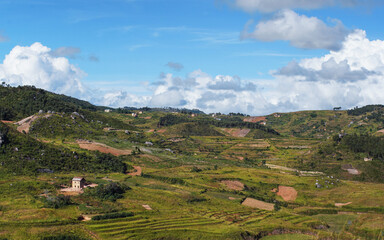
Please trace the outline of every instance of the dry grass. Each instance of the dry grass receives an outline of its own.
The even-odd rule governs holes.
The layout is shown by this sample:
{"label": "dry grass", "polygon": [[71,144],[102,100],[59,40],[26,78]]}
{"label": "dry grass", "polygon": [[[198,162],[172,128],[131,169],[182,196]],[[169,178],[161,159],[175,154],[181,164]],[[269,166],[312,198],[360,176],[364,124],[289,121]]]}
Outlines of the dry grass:
{"label": "dry grass", "polygon": [[225,184],[228,188],[232,190],[236,190],[240,191],[244,189],[244,184],[239,181],[228,180],[225,180],[221,181],[221,183]]}
{"label": "dry grass", "polygon": [[268,203],[251,198],[247,198],[243,201],[242,205],[247,206],[252,208],[256,208],[260,209],[267,210],[271,211],[274,210],[274,204]]}

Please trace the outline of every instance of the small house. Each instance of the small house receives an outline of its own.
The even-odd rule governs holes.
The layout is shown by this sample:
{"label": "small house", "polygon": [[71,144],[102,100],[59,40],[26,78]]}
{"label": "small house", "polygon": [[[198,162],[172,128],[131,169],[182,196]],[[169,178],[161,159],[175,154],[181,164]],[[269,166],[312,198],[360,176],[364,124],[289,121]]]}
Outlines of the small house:
{"label": "small house", "polygon": [[72,188],[75,190],[79,191],[83,189],[85,185],[85,179],[82,177],[74,177],[72,180]]}

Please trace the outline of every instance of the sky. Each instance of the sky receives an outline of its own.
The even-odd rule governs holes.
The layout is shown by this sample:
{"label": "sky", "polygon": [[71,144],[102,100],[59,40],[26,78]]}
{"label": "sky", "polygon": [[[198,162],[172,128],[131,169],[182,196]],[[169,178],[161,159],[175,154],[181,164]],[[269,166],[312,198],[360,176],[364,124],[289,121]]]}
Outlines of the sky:
{"label": "sky", "polygon": [[218,112],[238,112],[255,115],[304,110],[322,110],[340,106],[344,109],[371,104],[384,104],[384,0],[172,0],[0,0],[0,81],[13,86],[29,85],[86,100],[98,105],[114,107],[135,106],[192,108],[197,108],[207,113]]}

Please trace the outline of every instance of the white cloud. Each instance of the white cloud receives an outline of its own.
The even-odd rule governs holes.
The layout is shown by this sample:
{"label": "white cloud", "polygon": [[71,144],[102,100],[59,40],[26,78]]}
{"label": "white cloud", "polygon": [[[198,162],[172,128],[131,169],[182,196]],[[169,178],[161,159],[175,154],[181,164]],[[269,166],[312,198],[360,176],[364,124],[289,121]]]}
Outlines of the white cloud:
{"label": "white cloud", "polygon": [[266,94],[266,97],[279,109],[287,111],[302,109],[328,109],[334,106],[342,106],[346,108],[384,102],[384,96],[382,93],[384,89],[384,41],[380,40],[370,41],[363,30],[357,30],[348,36],[344,42],[340,51],[332,51],[323,57],[306,59],[299,62],[292,62],[274,73],[279,86]]}
{"label": "white cloud", "polygon": [[150,97],[148,96],[138,96],[134,94],[130,94],[124,91],[117,91],[115,92],[101,93],[102,98],[98,98],[93,101],[100,105],[113,107],[117,107],[132,106],[139,107],[146,106],[150,99]]}
{"label": "white cloud", "polygon": [[253,12],[257,11],[262,12],[272,12],[277,11],[283,9],[316,9],[324,7],[336,5],[347,6],[353,6],[357,4],[358,0],[235,0],[231,2],[237,7],[247,12]]}
{"label": "white cloud", "polygon": [[242,34],[242,38],[256,39],[262,41],[275,41],[282,40],[289,41],[291,45],[299,48],[314,49],[323,49],[338,50],[341,46],[342,41],[344,40],[348,32],[341,22],[335,20],[336,26],[329,26],[319,19],[315,17],[308,17],[304,15],[299,15],[291,10],[282,10],[269,20],[259,22],[255,27],[254,31],[248,33],[248,28],[250,24],[248,24]]}
{"label": "white cloud", "polygon": [[164,74],[161,80],[157,85],[149,105],[159,107],[167,106],[191,108],[199,108],[207,112],[229,112],[234,111],[251,112],[263,110],[268,104],[259,93],[254,83],[242,80],[238,77],[225,76],[221,75],[214,77],[197,69],[184,78],[176,77],[171,74]]}
{"label": "white cloud", "polygon": [[23,47],[19,46],[14,47],[11,51],[5,58],[2,64],[0,64],[0,80],[12,85],[31,85],[48,90],[77,97],[82,97],[86,90],[80,79],[87,75],[79,68],[69,63],[68,59],[61,57],[54,57],[51,53],[51,49],[42,45],[41,43],[35,43],[30,46]]}

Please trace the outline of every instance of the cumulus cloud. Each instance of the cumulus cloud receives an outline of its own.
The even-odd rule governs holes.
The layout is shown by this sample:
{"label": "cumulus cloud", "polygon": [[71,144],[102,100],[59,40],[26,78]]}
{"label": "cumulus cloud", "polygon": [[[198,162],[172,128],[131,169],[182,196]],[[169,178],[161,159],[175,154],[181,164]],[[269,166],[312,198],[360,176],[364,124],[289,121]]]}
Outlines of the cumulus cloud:
{"label": "cumulus cloud", "polygon": [[66,57],[74,59],[78,57],[77,56],[81,51],[81,49],[76,47],[60,47],[56,49],[52,51],[51,50],[51,55],[55,57]]}
{"label": "cumulus cloud", "polygon": [[291,10],[286,9],[279,12],[270,20],[259,22],[255,27],[254,31],[250,32],[248,29],[250,24],[247,25],[242,34],[242,38],[254,39],[262,41],[275,41],[282,40],[289,41],[291,45],[299,48],[312,49],[323,49],[336,50],[340,49],[342,43],[348,33],[348,32],[341,22],[335,20],[336,26],[329,26],[319,19],[315,17],[308,17],[304,15],[300,15]]}
{"label": "cumulus cloud", "polygon": [[346,108],[352,107],[358,105],[363,105],[384,102],[384,95],[380,92],[384,91],[384,41],[380,40],[371,41],[366,37],[366,33],[361,30],[357,30],[348,36],[344,42],[340,51],[332,51],[323,57],[306,59],[299,62],[292,62],[274,73],[278,83],[277,87],[266,94],[271,103],[279,109],[285,108],[286,110],[311,109],[328,109],[334,106],[342,106]]}
{"label": "cumulus cloud", "polygon": [[179,77],[172,74],[161,74],[162,79],[156,84],[156,88],[148,106],[162,107],[167,106],[193,108],[199,108],[208,112],[223,112],[238,111],[249,112],[258,109],[265,108],[268,104],[259,93],[256,86],[253,82],[245,81],[236,76],[228,76],[220,75],[213,77],[199,69],[190,73],[184,78]]}
{"label": "cumulus cloud", "polygon": [[353,6],[357,4],[359,0],[323,0],[319,1],[309,0],[236,0],[232,1],[229,1],[237,7],[247,12],[253,12],[257,11],[262,12],[274,12],[283,9],[316,9],[324,7],[337,5],[346,6]]}
{"label": "cumulus cloud", "polygon": [[114,91],[116,92],[99,93],[102,97],[94,99],[94,103],[95,102],[100,105],[113,107],[117,107],[132,106],[139,107],[146,106],[149,101],[150,97],[148,96],[138,96],[134,94],[127,93],[126,91]]}
{"label": "cumulus cloud", "polygon": [[51,91],[78,97],[82,97],[86,90],[80,79],[87,75],[79,68],[69,63],[68,59],[61,57],[54,57],[50,48],[44,46],[40,43],[35,43],[30,46],[23,47],[19,46],[14,47],[11,51],[5,58],[2,64],[0,64],[0,79],[10,85],[31,85]]}
{"label": "cumulus cloud", "polygon": [[169,62],[165,65],[168,67],[173,70],[178,71],[182,70],[184,67],[181,63],[171,62]]}

